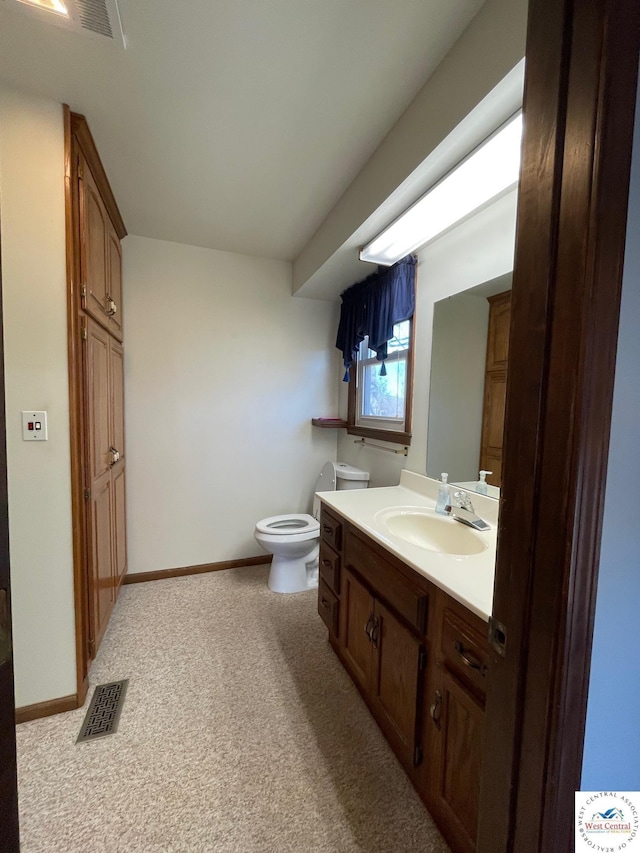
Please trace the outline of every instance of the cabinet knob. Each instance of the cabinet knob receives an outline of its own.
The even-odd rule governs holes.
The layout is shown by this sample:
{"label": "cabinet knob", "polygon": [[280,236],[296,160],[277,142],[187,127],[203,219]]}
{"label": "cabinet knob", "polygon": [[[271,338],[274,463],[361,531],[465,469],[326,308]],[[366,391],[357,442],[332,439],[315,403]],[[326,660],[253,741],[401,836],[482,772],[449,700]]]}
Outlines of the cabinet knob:
{"label": "cabinet knob", "polygon": [[120,457],[119,451],[114,447],[112,446],[108,449],[111,456],[111,460],[110,465],[112,467],[119,461]]}
{"label": "cabinet knob", "polygon": [[325,524],[323,524],[323,531],[328,534],[330,534],[333,532],[333,528],[329,525]]}
{"label": "cabinet knob", "polygon": [[365,626],[364,629],[370,641],[371,641],[371,631],[373,626],[374,620],[373,612],[371,613]]}
{"label": "cabinet knob", "polygon": [[378,647],[379,632],[380,626],[380,621],[378,617],[375,617],[373,626],[370,633],[370,638],[374,648]]}
{"label": "cabinet knob", "polygon": [[117,311],[117,305],[111,297],[108,294],[106,297],[106,312],[111,316],[115,315]]}
{"label": "cabinet knob", "polygon": [[480,672],[482,676],[486,676],[486,666],[477,658],[466,650],[460,641],[456,641],[454,644],[454,648],[464,665],[473,670]]}
{"label": "cabinet knob", "polygon": [[440,720],[441,712],[442,699],[442,695],[439,690],[436,690],[433,704],[430,706],[430,710],[429,712],[432,719],[436,728],[436,729],[440,730],[441,726]]}

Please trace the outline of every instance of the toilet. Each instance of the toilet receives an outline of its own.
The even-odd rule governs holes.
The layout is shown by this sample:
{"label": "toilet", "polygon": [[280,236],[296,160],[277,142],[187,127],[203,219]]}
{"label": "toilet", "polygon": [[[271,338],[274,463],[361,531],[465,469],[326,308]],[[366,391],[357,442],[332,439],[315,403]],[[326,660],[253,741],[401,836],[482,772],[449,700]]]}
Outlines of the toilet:
{"label": "toilet", "polygon": [[369,473],[345,463],[327,462],[321,470],[314,489],[313,514],[291,514],[268,517],[257,522],[254,534],[255,538],[265,550],[273,554],[268,584],[272,591],[280,593],[293,593],[316,587],[318,583],[318,572],[320,499],[316,496],[315,492],[368,488]]}

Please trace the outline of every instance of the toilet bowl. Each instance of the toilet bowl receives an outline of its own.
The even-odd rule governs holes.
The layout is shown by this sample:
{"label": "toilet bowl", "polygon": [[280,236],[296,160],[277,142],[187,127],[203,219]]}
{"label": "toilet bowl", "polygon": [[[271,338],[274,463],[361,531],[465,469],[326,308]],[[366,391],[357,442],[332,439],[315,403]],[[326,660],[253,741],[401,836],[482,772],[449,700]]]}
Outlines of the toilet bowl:
{"label": "toilet bowl", "polygon": [[[273,556],[268,583],[270,590],[280,593],[293,593],[316,587],[318,583],[318,563],[320,528],[319,524],[320,500],[314,493],[313,514],[288,514],[268,517],[257,522],[254,533],[255,539]],[[316,483],[315,492],[322,492],[340,489],[367,488],[369,473],[343,463],[328,462],[324,465]]]}

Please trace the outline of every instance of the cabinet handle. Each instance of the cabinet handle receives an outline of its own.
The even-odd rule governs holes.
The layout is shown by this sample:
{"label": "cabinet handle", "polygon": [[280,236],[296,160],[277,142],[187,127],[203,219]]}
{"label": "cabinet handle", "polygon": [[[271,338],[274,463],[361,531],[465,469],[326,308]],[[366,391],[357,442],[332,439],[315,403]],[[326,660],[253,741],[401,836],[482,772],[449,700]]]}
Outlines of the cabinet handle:
{"label": "cabinet handle", "polygon": [[333,529],[330,525],[324,524],[323,525],[323,531],[327,534],[331,534],[333,533]]}
{"label": "cabinet handle", "polygon": [[484,676],[486,675],[486,667],[478,658],[466,651],[463,645],[458,640],[454,644],[454,648],[465,666],[469,667],[470,669],[478,671]]}
{"label": "cabinet handle", "polygon": [[120,457],[119,451],[115,447],[111,446],[109,449],[109,453],[111,454],[111,458],[110,467],[112,467],[119,461]]}
{"label": "cabinet handle", "polygon": [[106,297],[106,313],[113,317],[117,311],[117,306],[113,299],[108,294]]}
{"label": "cabinet handle", "polygon": [[430,710],[429,712],[432,719],[437,730],[440,730],[441,726],[440,719],[441,713],[442,695],[440,691],[436,690],[433,704],[430,706]]}
{"label": "cabinet handle", "polygon": [[322,597],[321,600],[321,604],[325,609],[329,608],[329,601],[324,597]]}
{"label": "cabinet handle", "polygon": [[378,647],[379,631],[380,625],[380,621],[378,617],[375,617],[373,626],[370,633],[370,638],[375,649]]}
{"label": "cabinet handle", "polygon": [[323,558],[322,562],[323,566],[330,567],[331,565],[331,561],[328,559],[327,558]]}
{"label": "cabinet handle", "polygon": [[373,613],[371,613],[365,626],[364,629],[370,641],[372,640],[371,634],[372,626],[373,628],[374,618]]}

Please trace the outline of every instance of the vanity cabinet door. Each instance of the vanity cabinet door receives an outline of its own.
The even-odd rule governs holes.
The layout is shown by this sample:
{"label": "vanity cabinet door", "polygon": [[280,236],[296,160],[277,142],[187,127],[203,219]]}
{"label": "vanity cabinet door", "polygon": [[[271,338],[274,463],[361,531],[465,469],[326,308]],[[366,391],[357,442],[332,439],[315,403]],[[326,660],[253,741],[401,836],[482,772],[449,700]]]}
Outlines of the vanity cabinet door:
{"label": "vanity cabinet door", "polygon": [[371,632],[374,622],[374,598],[369,591],[351,571],[345,568],[342,585],[341,606],[341,623],[340,637],[342,658],[352,677],[363,689],[368,690],[370,678],[372,651]]}
{"label": "vanity cabinet door", "polygon": [[417,723],[421,706],[420,672],[426,662],[423,644],[401,623],[395,615],[378,600],[376,600],[373,627],[371,631],[371,643],[373,650],[373,662],[370,689],[376,715],[382,728],[397,752],[410,767],[420,763],[421,755],[416,743]]}
{"label": "vanity cabinet door", "polygon": [[476,848],[476,842],[484,717],[484,709],[480,702],[443,666],[437,680],[437,686],[431,709],[432,724],[437,731],[436,740],[435,772],[432,779],[431,809],[441,823],[447,826],[447,835],[450,844],[455,840],[454,849],[472,853]]}

